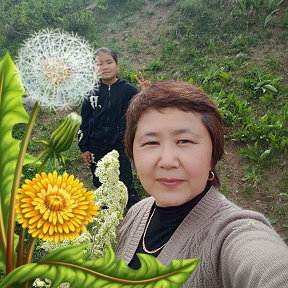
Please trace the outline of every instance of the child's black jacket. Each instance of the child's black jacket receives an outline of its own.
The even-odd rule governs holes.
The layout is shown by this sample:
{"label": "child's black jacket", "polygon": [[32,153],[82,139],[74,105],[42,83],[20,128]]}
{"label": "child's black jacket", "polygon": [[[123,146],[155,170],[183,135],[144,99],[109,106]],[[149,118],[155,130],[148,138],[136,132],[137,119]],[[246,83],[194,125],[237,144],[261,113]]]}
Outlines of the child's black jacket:
{"label": "child's black jacket", "polygon": [[131,98],[140,91],[126,80],[122,79],[118,79],[115,83],[110,86],[106,85],[100,80],[88,97],[84,101],[81,110],[82,122],[78,132],[78,144],[81,152],[89,151],[89,141],[96,141],[101,146],[114,148],[112,147],[123,142],[123,138],[126,125],[125,114]]}

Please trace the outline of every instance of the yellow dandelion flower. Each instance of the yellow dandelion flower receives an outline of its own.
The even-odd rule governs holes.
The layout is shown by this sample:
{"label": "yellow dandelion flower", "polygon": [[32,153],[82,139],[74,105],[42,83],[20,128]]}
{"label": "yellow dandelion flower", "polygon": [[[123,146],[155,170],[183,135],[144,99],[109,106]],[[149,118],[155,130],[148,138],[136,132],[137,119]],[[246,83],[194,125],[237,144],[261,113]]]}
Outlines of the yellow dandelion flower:
{"label": "yellow dandelion flower", "polygon": [[48,240],[51,241],[73,240],[79,236],[80,231],[85,232],[86,228],[85,225],[93,221],[93,216],[98,216],[99,206],[95,206],[95,197],[93,191],[88,191],[78,179],[74,179],[73,175],[69,175],[65,172],[62,177],[55,172],[47,174],[44,172],[38,174],[31,180],[26,179],[24,184],[18,190],[16,207],[16,211],[18,215],[18,221],[24,228],[28,228],[28,232],[34,237],[38,237],[44,241]]}

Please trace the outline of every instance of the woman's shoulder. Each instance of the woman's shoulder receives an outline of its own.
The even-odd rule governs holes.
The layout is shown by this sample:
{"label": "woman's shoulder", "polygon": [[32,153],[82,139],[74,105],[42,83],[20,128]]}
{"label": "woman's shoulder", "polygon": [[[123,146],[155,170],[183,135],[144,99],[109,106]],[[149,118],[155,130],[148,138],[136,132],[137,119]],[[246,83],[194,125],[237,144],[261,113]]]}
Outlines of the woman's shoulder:
{"label": "woman's shoulder", "polygon": [[216,217],[224,221],[230,219],[229,221],[233,221],[236,219],[254,219],[255,221],[259,221],[269,225],[270,226],[269,222],[264,215],[256,211],[245,209],[228,199],[214,187],[212,186],[208,192],[204,201],[203,205],[207,205],[211,214],[214,211]]}
{"label": "woman's shoulder", "polygon": [[203,217],[201,222],[203,226],[205,226],[209,235],[213,238],[214,236],[219,239],[223,236],[223,239],[231,239],[234,237],[242,237],[244,234],[247,238],[252,235],[257,234],[269,235],[269,237],[274,237],[278,238],[279,236],[266,217],[262,214],[256,211],[244,209],[229,200],[215,188],[212,188],[207,194],[203,202],[204,203],[199,203],[201,207],[197,209],[206,211],[206,218]]}

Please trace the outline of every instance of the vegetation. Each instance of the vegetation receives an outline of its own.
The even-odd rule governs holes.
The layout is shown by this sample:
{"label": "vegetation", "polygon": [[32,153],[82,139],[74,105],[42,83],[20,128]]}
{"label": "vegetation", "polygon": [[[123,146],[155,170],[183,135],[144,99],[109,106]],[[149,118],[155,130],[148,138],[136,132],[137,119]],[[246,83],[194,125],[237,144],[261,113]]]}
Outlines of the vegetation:
{"label": "vegetation", "polygon": [[[175,79],[188,81],[202,87],[216,102],[224,117],[226,133],[226,155],[218,168],[223,180],[222,191],[229,198],[247,208],[259,210],[269,218],[277,230],[284,238],[288,238],[288,200],[287,196],[288,184],[287,176],[288,152],[288,62],[288,7],[284,0],[132,0],[69,0],[65,1],[7,0],[0,4],[0,57],[8,49],[12,57],[16,57],[19,46],[28,35],[43,28],[60,28],[78,33],[90,42],[93,47],[106,46],[114,48],[120,55],[121,65],[120,75],[135,83],[132,75],[140,69],[152,81],[164,79]],[[71,150],[66,152],[67,169],[59,165],[60,170],[66,169],[80,179],[90,179],[90,170],[83,164],[75,141]],[[45,124],[39,129],[35,128],[35,138],[47,139],[48,135],[65,115],[54,112],[41,110],[40,117]],[[29,148],[37,156],[41,148],[37,143],[31,142]],[[19,130],[15,128],[15,135],[21,135],[23,128],[19,126]],[[28,174],[32,173],[33,167],[25,170]],[[137,189],[144,193],[137,181]],[[75,107],[76,112],[80,112],[80,107]]]}

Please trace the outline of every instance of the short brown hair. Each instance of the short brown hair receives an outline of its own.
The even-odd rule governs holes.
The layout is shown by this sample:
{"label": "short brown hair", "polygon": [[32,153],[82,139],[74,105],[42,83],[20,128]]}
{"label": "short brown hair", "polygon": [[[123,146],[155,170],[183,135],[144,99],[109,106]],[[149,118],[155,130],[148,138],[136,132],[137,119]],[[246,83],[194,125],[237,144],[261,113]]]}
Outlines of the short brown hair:
{"label": "short brown hair", "polygon": [[138,122],[141,116],[150,109],[160,110],[169,107],[174,107],[187,112],[187,111],[196,112],[202,115],[202,122],[208,131],[212,142],[212,170],[215,175],[215,179],[211,182],[216,186],[220,184],[219,179],[215,171],[215,167],[218,161],[222,158],[224,151],[224,138],[223,119],[217,107],[207,94],[198,87],[186,82],[170,80],[166,80],[153,83],[149,87],[141,91],[136,95],[134,96],[129,105],[126,115],[125,146],[126,152],[130,160],[134,161],[133,152],[133,144]]}

